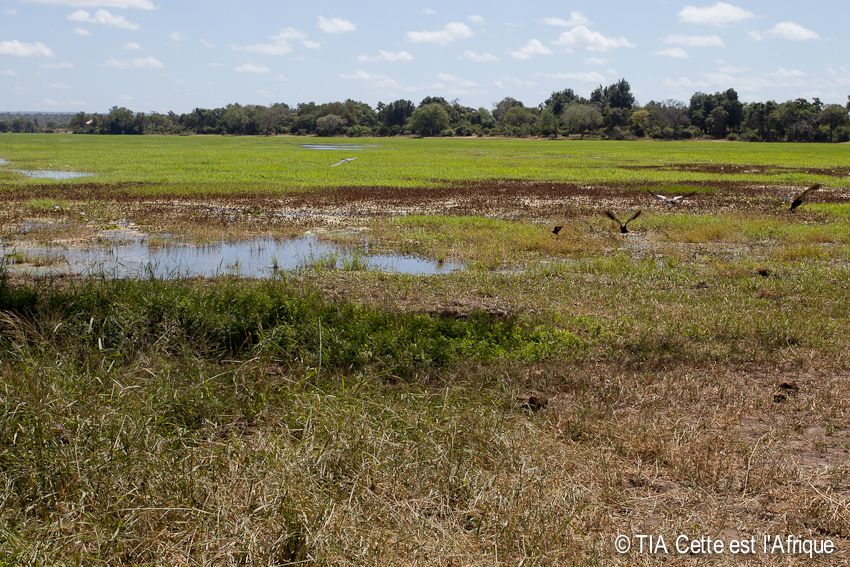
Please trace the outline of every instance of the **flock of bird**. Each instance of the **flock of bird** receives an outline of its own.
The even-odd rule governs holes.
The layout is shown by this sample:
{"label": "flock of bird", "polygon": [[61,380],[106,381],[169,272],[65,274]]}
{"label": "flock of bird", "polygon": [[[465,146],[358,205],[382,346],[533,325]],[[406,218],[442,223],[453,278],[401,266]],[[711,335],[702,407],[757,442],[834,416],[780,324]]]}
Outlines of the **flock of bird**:
{"label": "flock of bird", "polygon": [[[642,211],[639,209],[628,217],[625,221],[621,221],[619,217],[609,209],[604,211],[605,216],[617,223],[621,234],[629,234],[628,225],[640,216]],[[818,189],[822,186],[818,183],[809,187],[803,191],[793,196],[790,200],[789,212],[793,212],[804,203],[805,199],[810,193]],[[688,197],[695,193],[689,193],[670,197],[648,191],[651,196],[665,205],[672,207],[681,203]],[[552,233],[558,235],[563,228],[563,224],[553,227]]]}
{"label": "flock of bird", "polygon": [[[617,223],[621,234],[629,234],[628,225],[640,216],[642,211],[639,209],[630,215],[625,221],[621,221],[617,215],[608,209],[604,211],[605,216]],[[693,195],[693,192],[670,197],[660,194],[647,191],[653,198],[667,206],[672,207],[680,204],[687,198]],[[804,201],[808,194],[820,188],[820,184],[816,183],[793,197],[790,201],[790,206],[789,211],[794,212]],[[331,167],[336,167],[348,163],[357,159],[357,157],[351,157],[349,158],[344,158],[338,162],[331,165]],[[553,228],[552,233],[558,235],[561,231],[564,225],[558,225]]]}

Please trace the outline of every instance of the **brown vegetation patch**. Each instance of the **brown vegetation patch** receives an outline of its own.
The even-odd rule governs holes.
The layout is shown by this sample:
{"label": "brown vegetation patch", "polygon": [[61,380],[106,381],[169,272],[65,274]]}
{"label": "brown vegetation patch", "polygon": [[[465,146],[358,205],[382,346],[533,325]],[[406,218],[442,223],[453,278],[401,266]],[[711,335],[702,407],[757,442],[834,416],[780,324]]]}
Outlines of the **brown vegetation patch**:
{"label": "brown vegetation patch", "polygon": [[693,164],[650,165],[622,165],[623,169],[693,172],[723,174],[744,174],[777,175],[788,173],[801,173],[837,177],[845,177],[850,176],[850,167],[822,168],[799,168],[770,165],[738,164],[691,163]]}

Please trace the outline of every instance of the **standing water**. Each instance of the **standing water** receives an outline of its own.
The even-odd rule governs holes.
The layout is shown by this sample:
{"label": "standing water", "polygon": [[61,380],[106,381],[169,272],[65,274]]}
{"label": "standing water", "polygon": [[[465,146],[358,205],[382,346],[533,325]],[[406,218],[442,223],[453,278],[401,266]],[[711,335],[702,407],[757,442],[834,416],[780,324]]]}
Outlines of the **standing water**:
{"label": "standing water", "polygon": [[253,278],[272,277],[276,272],[314,266],[342,269],[367,269],[406,274],[442,274],[462,269],[461,265],[410,256],[390,254],[357,254],[334,243],[319,240],[311,235],[290,239],[261,238],[239,242],[223,242],[205,245],[184,245],[150,246],[143,238],[129,241],[112,240],[103,245],[95,245],[83,248],[66,248],[54,246],[0,246],[0,251],[11,263],[8,269],[33,274],[55,274],[94,275],[118,278],[153,276],[158,278],[207,277],[223,275],[235,275]]}
{"label": "standing water", "polygon": [[69,179],[73,179],[93,175],[90,173],[71,171],[41,170],[12,170],[31,178],[42,179],[54,179],[58,180]]}

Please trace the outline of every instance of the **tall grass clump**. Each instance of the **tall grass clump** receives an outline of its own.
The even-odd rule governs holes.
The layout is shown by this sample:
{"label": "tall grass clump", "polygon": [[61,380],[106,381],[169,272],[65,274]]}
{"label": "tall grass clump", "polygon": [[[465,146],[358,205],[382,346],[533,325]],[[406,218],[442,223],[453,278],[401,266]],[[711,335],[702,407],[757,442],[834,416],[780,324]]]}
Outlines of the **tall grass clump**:
{"label": "tall grass clump", "polygon": [[204,284],[151,280],[78,282],[51,289],[5,286],[0,305],[7,317],[22,321],[33,332],[17,338],[26,342],[42,341],[45,336],[69,353],[78,353],[82,361],[89,350],[107,351],[122,359],[131,359],[146,352],[185,353],[209,359],[258,356],[280,362],[332,369],[347,369],[377,366],[396,376],[409,376],[419,371],[446,366],[461,360],[485,360],[503,358],[535,359],[580,348],[581,342],[568,332],[533,327],[513,317],[476,311],[463,318],[452,314],[400,313],[352,303],[326,300],[315,292],[300,290],[283,279],[248,284],[233,280]]}

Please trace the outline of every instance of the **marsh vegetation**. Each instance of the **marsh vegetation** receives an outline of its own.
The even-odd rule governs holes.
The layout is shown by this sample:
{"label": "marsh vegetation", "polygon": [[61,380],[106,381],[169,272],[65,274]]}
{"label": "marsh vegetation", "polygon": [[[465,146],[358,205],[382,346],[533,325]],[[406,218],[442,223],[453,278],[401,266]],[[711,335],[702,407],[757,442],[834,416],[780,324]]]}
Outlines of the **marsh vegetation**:
{"label": "marsh vegetation", "polygon": [[[834,146],[464,140],[366,140],[357,161],[330,169],[348,150],[309,151],[293,139],[41,137],[1,135],[1,220],[3,245],[103,246],[103,231],[132,230],[163,247],[305,235],[342,248],[369,237],[369,253],[414,254],[438,263],[462,262],[467,269],[427,276],[366,270],[366,256],[335,257],[260,281],[238,277],[109,279],[36,276],[7,266],[0,281],[0,554],[7,563],[162,564],[463,564],[632,565],[645,558],[616,555],[611,542],[618,533],[787,534],[832,539],[840,550],[822,564],[846,563],[850,549],[847,476],[850,471],[850,242],[846,148]],[[18,168],[92,170],[90,179],[32,180],[12,172]],[[603,212],[643,210],[623,236]],[[814,181],[824,185],[792,214],[788,199]],[[693,194],[675,207],[654,200],[648,193]]]}

